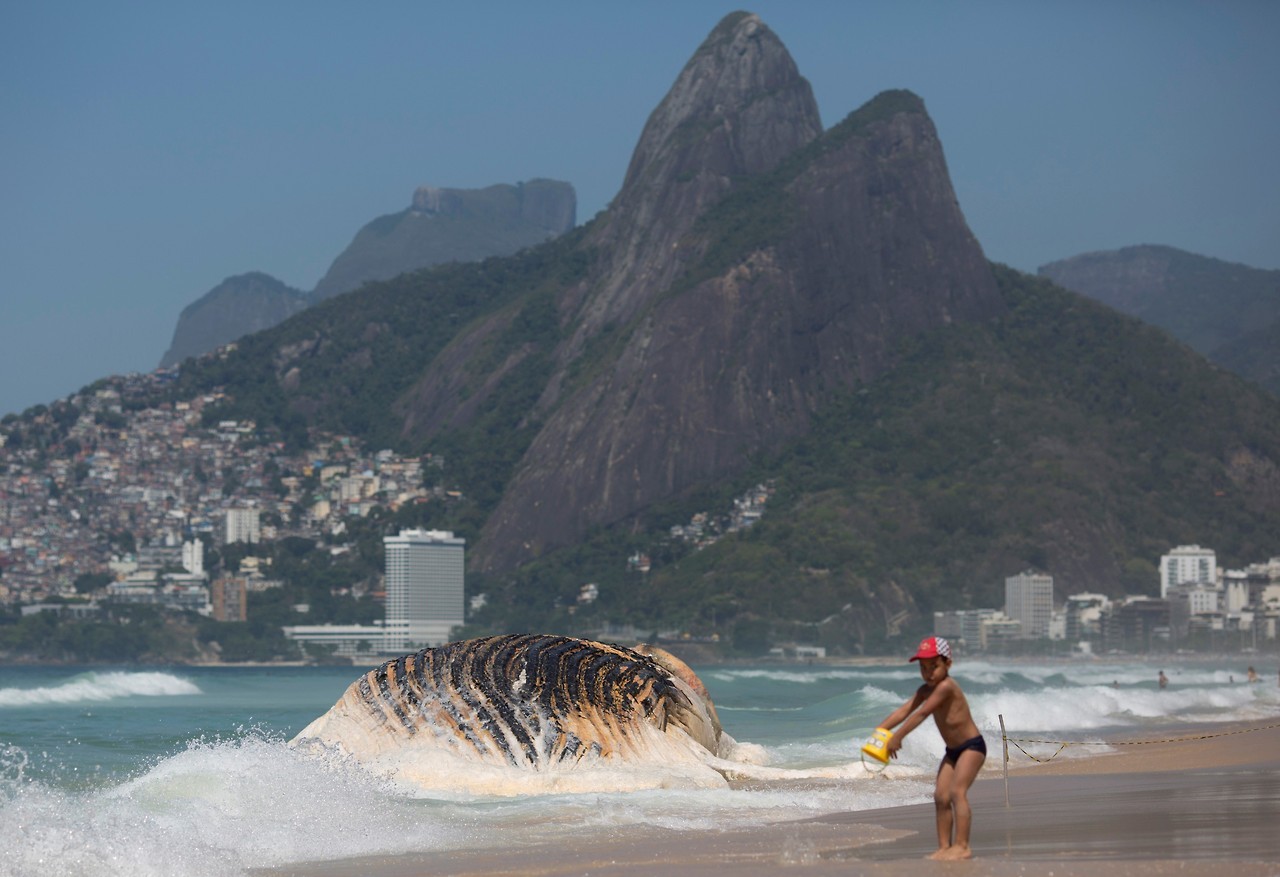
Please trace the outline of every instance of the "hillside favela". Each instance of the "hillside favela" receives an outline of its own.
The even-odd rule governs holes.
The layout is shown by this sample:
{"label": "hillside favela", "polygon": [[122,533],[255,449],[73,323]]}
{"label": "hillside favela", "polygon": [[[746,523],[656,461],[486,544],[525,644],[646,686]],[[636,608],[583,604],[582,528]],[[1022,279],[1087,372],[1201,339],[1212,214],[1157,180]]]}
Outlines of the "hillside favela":
{"label": "hillside favela", "polygon": [[761,14],[702,5],[408,4],[393,0],[374,9],[289,5],[13,7],[0,31],[4,146],[0,284],[0,607],[0,877],[525,877],[896,875],[959,859],[967,877],[1275,877],[1280,806],[1280,287],[1277,224],[1276,4],[767,4]]}

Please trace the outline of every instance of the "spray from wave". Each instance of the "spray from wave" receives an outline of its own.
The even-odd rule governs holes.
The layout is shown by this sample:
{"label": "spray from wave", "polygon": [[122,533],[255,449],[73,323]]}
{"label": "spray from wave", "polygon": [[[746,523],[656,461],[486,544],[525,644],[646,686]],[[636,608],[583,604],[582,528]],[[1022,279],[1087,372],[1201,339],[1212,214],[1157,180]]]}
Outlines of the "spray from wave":
{"label": "spray from wave", "polygon": [[193,740],[182,753],[158,760],[147,771],[119,785],[77,792],[59,790],[23,776],[24,753],[13,751],[1,752],[6,765],[0,769],[0,844],[12,873],[86,877],[185,875],[189,877],[219,877],[242,874],[248,869],[294,862],[437,849],[465,842],[466,831],[423,816],[418,803],[389,793],[385,785],[364,771],[299,757],[279,739],[252,732],[238,740]]}
{"label": "spray from wave", "polygon": [[289,748],[280,737],[252,731],[235,740],[198,740],[120,784],[80,791],[59,790],[24,776],[25,755],[17,750],[0,752],[0,845],[14,874],[39,874],[44,877],[156,877],[181,873],[189,877],[231,877],[255,869],[304,862],[443,851],[491,843],[496,835],[511,843],[579,836],[585,830],[617,831],[633,826],[715,830],[793,819],[840,809],[915,803],[926,799],[924,783],[846,782],[857,777],[844,771],[796,782],[802,775],[779,771],[791,780],[748,789],[677,790],[491,798],[462,795],[424,800],[346,760],[309,757]]}

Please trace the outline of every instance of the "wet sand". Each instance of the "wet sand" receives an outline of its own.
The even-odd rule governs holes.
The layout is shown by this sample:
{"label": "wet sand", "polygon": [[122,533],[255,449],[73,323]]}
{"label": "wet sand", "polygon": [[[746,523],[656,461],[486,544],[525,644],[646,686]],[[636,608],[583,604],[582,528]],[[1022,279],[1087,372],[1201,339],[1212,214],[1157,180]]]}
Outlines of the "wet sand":
{"label": "wet sand", "polygon": [[[481,849],[416,856],[369,858],[261,871],[273,875],[404,877],[570,877],[628,877],[652,873],[746,877],[785,874],[825,877],[854,874],[893,877],[929,873],[975,877],[1125,875],[1148,877],[1165,874],[1246,877],[1280,875],[1280,726],[1255,730],[1274,721],[1182,731],[1176,741],[1116,747],[1117,752],[1095,755],[1077,746],[1046,764],[1037,764],[1011,746],[1007,807],[999,739],[991,739],[988,763],[972,790],[974,860],[963,862],[923,861],[936,847],[932,804],[832,814],[816,819],[733,832],[627,831],[570,847],[560,844],[514,849]],[[1034,756],[1049,757],[1056,746],[1025,746]]]}

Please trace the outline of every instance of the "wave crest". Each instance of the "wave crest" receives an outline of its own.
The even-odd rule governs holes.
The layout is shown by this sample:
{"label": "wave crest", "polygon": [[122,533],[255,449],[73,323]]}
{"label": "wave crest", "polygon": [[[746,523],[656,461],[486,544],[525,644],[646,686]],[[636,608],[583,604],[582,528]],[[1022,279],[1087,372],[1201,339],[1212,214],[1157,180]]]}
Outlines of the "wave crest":
{"label": "wave crest", "polygon": [[113,671],[109,672],[90,672],[76,676],[58,685],[30,688],[12,687],[0,689],[0,707],[15,707],[57,704],[71,705],[88,702],[102,702],[125,698],[142,696],[151,697],[184,696],[202,694],[201,689],[191,681],[165,672],[140,672]]}

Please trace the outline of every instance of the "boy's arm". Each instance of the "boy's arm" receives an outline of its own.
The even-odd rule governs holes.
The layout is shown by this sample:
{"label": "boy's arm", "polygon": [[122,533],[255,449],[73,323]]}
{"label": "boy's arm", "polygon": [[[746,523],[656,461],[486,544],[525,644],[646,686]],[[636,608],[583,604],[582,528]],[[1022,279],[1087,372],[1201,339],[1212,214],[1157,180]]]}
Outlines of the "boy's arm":
{"label": "boy's arm", "polygon": [[891,730],[909,716],[921,703],[925,697],[925,687],[921,686],[912,698],[889,715],[878,727]]}
{"label": "boy's arm", "polygon": [[900,729],[892,736],[886,747],[890,755],[896,757],[905,737],[944,704],[951,694],[950,687],[953,683],[948,678],[936,686],[926,696],[925,687],[921,687],[912,703],[907,705],[911,708]]}

